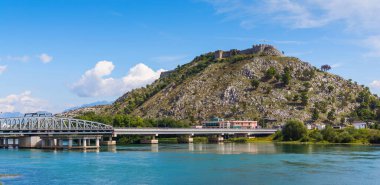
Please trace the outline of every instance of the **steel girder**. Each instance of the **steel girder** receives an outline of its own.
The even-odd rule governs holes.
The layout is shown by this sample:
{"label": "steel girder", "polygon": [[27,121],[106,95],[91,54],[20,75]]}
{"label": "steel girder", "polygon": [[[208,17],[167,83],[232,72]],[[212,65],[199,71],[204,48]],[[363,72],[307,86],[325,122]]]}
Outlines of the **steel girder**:
{"label": "steel girder", "polygon": [[71,132],[79,131],[102,132],[107,131],[112,132],[113,128],[112,126],[96,122],[84,120],[67,118],[47,117],[21,117],[17,118],[0,118],[0,131],[13,131],[18,132],[23,131],[27,132],[28,131],[73,131]]}

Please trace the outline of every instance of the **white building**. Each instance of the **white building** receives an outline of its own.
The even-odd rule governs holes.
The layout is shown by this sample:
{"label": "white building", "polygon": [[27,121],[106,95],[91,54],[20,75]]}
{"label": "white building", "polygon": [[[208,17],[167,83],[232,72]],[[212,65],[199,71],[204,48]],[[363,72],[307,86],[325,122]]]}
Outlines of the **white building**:
{"label": "white building", "polygon": [[322,130],[325,129],[326,125],[327,124],[322,123],[318,123],[317,122],[316,127],[318,130]]}
{"label": "white building", "polygon": [[351,124],[353,125],[355,129],[362,129],[366,128],[367,123],[366,122],[358,121]]}

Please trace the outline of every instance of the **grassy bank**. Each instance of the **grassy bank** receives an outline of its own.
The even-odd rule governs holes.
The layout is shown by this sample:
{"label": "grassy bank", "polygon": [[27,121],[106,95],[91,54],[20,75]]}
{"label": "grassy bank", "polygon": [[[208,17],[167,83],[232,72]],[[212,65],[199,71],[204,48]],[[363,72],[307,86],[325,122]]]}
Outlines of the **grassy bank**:
{"label": "grassy bank", "polygon": [[269,135],[271,136],[261,137],[254,137],[250,138],[246,137],[239,137],[226,139],[225,142],[234,143],[250,143],[267,142],[273,142],[274,135]]}

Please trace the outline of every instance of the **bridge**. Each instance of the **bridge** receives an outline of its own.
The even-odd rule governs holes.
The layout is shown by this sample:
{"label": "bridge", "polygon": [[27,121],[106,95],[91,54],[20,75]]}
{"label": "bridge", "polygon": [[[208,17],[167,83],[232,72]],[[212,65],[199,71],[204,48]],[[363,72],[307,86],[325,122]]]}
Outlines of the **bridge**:
{"label": "bridge", "polygon": [[113,134],[113,127],[109,125],[104,124],[97,122],[90,121],[77,119],[64,118],[52,117],[20,117],[18,118],[4,118],[0,119],[0,135],[7,135],[11,134],[15,135],[24,134],[30,135],[53,134],[107,134]]}
{"label": "bridge", "polygon": [[193,141],[192,136],[199,135],[216,136],[216,141],[223,141],[225,136],[234,135],[241,135],[245,136],[258,135],[267,135],[275,133],[278,130],[272,129],[251,129],[221,128],[223,129],[209,128],[113,128],[112,126],[97,122],[77,119],[53,117],[19,117],[15,118],[0,118],[0,147],[9,147],[40,148],[68,149],[81,148],[99,148],[100,144],[107,145],[113,145],[117,143],[111,139],[120,135],[133,135],[150,136],[150,139],[141,141],[144,143],[159,143],[155,137],[161,135],[183,135],[188,137],[188,143]]}
{"label": "bridge", "polygon": [[[66,118],[62,118],[50,116],[35,117],[31,116],[32,117],[2,118],[0,120],[0,147],[12,147],[35,148],[67,149],[84,148],[99,148],[101,140],[103,144],[114,144],[116,141],[112,141],[113,127],[102,123],[77,119]],[[107,141],[103,140],[108,137]]]}
{"label": "bridge", "polygon": [[272,134],[276,132],[278,130],[274,129],[247,129],[225,128],[217,129],[215,128],[114,128],[114,135],[231,135],[238,134],[257,135]]}

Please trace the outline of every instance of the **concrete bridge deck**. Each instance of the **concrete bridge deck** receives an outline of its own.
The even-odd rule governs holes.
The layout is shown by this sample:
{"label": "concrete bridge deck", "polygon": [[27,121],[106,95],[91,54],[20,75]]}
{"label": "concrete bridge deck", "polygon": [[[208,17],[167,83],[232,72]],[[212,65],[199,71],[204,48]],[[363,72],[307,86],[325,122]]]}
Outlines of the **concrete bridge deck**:
{"label": "concrete bridge deck", "polygon": [[114,133],[113,131],[114,136],[121,135],[208,135],[241,134],[253,135],[274,134],[277,130],[275,129],[237,129],[229,128],[231,129],[203,128],[198,128],[200,129],[192,128],[114,128]]}

